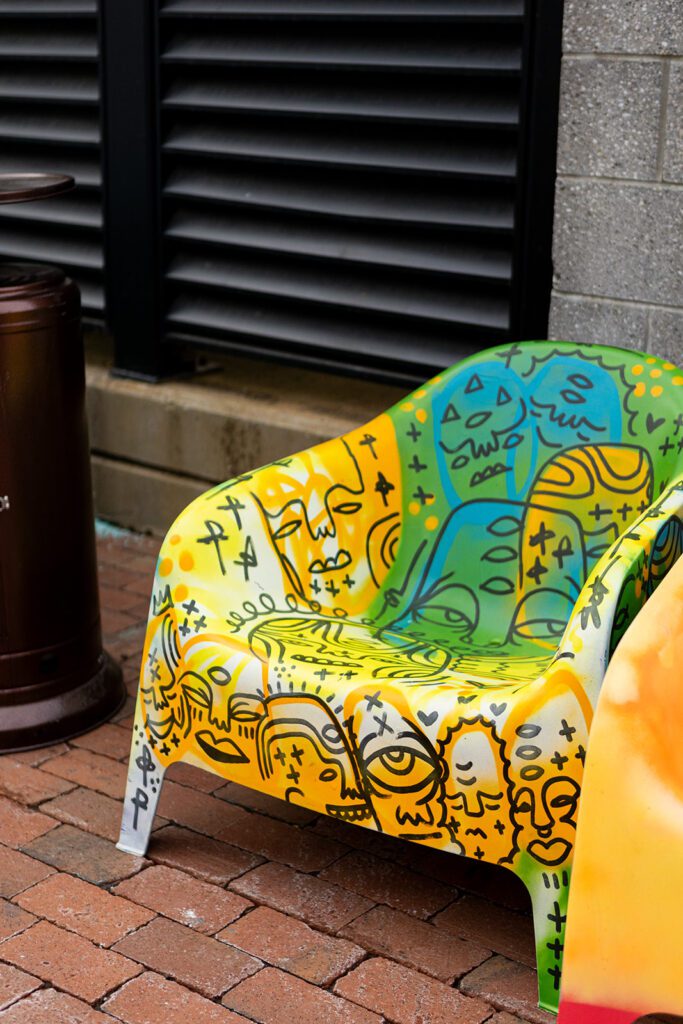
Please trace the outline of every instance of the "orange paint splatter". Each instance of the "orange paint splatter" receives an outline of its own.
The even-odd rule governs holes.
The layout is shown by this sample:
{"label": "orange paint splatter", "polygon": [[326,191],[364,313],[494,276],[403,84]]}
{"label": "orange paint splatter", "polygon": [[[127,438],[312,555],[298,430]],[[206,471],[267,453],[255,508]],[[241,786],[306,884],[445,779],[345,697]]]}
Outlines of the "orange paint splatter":
{"label": "orange paint splatter", "polygon": [[173,568],[173,560],[169,558],[165,558],[160,562],[158,570],[158,574],[163,577],[168,576],[171,572]]}
{"label": "orange paint splatter", "polygon": [[183,551],[180,556],[179,561],[180,568],[184,571],[191,571],[194,567],[194,559],[191,553],[187,551]]}

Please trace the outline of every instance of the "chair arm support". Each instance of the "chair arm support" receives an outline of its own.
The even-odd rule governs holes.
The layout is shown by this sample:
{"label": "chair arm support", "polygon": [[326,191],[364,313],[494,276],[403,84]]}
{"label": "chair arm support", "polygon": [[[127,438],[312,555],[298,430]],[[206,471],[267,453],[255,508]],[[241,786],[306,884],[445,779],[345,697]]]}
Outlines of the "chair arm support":
{"label": "chair arm support", "polygon": [[612,545],[595,566],[582,589],[564,634],[560,650],[564,656],[572,656],[577,667],[581,667],[584,678],[593,680],[595,692],[589,694],[594,706],[611,654],[631,621],[679,556],[683,545],[683,477],[675,480]]}

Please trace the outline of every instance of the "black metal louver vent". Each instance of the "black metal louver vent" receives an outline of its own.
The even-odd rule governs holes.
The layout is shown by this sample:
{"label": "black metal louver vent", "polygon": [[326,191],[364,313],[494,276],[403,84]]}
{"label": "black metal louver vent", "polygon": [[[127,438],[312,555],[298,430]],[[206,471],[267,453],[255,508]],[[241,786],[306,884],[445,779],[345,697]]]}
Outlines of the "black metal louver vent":
{"label": "black metal louver vent", "polygon": [[523,0],[161,0],[159,34],[166,323],[169,335],[294,354],[312,354],[350,365],[373,364],[411,370],[443,366],[463,352],[510,336],[525,8]]}
{"label": "black metal louver vent", "polygon": [[51,200],[0,207],[0,257],[51,262],[63,267],[80,285],[85,316],[99,321],[103,315],[101,178],[98,67],[97,0],[0,0],[0,172],[43,171],[70,173],[76,178],[77,186],[70,194]]}

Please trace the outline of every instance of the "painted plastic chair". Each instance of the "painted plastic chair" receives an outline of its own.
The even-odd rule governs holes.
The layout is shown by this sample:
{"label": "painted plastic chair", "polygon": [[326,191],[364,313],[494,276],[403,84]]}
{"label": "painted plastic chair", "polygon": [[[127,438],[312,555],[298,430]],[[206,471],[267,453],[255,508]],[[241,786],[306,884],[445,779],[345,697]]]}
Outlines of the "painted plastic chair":
{"label": "painted plastic chair", "polygon": [[557,1009],[567,900],[579,796],[591,719],[609,657],[629,622],[680,552],[683,488],[683,373],[667,362],[618,349],[536,341],[483,352],[446,371],[365,427],[217,487],[192,503],[173,525],[160,551],[144,653],[120,846],[139,855],[146,849],[164,770],[179,759],[322,813],[423,844],[506,866],[527,883],[534,909],[541,1006]]}
{"label": "painted plastic chair", "polygon": [[681,923],[683,919],[683,697],[683,561],[678,562],[648,605],[629,628],[609,666],[597,707],[587,762],[570,899],[560,1024],[629,1024],[644,1014],[683,1014],[683,975],[681,971]]}

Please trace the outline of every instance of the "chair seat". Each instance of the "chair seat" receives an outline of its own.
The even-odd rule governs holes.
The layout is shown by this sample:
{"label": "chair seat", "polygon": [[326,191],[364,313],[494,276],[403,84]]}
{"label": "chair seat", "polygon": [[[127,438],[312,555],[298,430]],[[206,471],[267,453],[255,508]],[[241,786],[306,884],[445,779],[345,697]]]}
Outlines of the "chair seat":
{"label": "chair seat", "polygon": [[475,653],[460,641],[449,651],[408,630],[378,630],[366,622],[319,615],[273,615],[263,619],[245,636],[204,638],[201,643],[181,645],[177,611],[171,604],[157,617],[157,634],[149,643],[155,659],[146,671],[155,684],[141,692],[148,706],[148,725],[164,756],[171,752],[198,765],[229,773],[233,780],[333,817],[508,867],[524,846],[550,869],[565,858],[574,828],[578,787],[570,775],[548,779],[561,812],[553,811],[545,789],[546,762],[554,756],[558,764],[568,764],[585,749],[582,710],[571,691],[556,687],[551,711],[540,676],[553,658],[502,644],[498,653]]}

